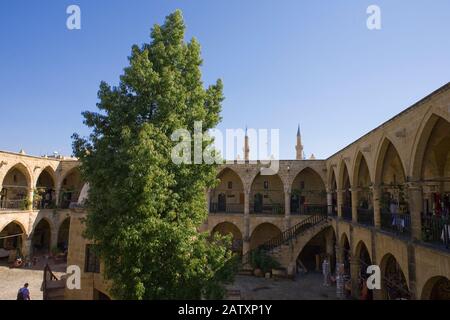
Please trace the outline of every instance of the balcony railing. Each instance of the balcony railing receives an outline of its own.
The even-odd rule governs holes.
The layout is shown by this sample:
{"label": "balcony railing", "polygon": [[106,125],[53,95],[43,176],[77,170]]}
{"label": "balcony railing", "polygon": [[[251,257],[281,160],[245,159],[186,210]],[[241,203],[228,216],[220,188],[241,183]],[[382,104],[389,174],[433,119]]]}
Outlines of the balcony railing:
{"label": "balcony railing", "polygon": [[352,208],[347,206],[342,206],[341,209],[342,213],[342,217],[344,220],[351,221],[352,219]]}
{"label": "balcony railing", "polygon": [[380,216],[381,224],[381,229],[387,231],[400,235],[404,235],[407,236],[411,235],[411,217],[409,213],[391,213],[388,211],[381,210]]}
{"label": "balcony railing", "polygon": [[361,224],[369,226],[373,226],[374,224],[374,213],[373,209],[359,208],[357,208],[357,222]]}
{"label": "balcony railing", "polygon": [[34,201],[33,202],[33,208],[34,210],[49,209],[55,209],[56,207],[56,202],[53,200],[36,200]]}
{"label": "balcony railing", "polygon": [[242,204],[228,204],[230,203],[220,205],[220,207],[218,203],[210,203],[210,213],[244,213],[244,205]]}
{"label": "balcony railing", "polygon": [[280,204],[265,204],[261,206],[255,206],[254,204],[250,204],[250,213],[255,214],[264,214],[281,215],[285,213],[284,208],[285,207]]}
{"label": "balcony railing", "polygon": [[25,199],[18,199],[14,200],[2,200],[0,203],[0,210],[26,210],[27,208],[27,200]]}
{"label": "balcony railing", "polygon": [[291,208],[291,214],[294,215],[308,215],[319,214],[326,215],[329,208],[325,205],[305,204],[295,208]]}
{"label": "balcony railing", "polygon": [[450,249],[450,216],[430,216],[422,215],[422,240],[426,242],[432,243],[437,245],[445,247],[446,249]]}

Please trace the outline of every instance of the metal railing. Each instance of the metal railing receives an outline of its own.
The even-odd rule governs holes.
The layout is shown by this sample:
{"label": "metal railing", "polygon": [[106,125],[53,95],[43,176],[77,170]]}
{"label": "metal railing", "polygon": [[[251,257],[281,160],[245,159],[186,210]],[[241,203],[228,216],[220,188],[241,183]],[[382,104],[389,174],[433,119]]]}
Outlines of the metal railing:
{"label": "metal railing", "polygon": [[0,210],[11,210],[9,209],[18,210],[27,210],[28,208],[28,203],[26,199],[19,199],[17,200],[4,200],[0,202]]}
{"label": "metal railing", "polygon": [[242,204],[230,204],[228,203],[224,205],[219,206],[219,204],[217,203],[210,203],[210,213],[244,213],[244,205]]}
{"label": "metal railing", "polygon": [[389,211],[381,210],[380,215],[380,219],[381,229],[387,231],[400,235],[404,235],[408,236],[411,235],[411,217],[409,213],[390,213]]}
{"label": "metal railing", "polygon": [[250,204],[250,213],[253,214],[266,214],[281,215],[285,213],[284,206],[280,204],[265,204],[261,206],[258,206],[254,204]]}
{"label": "metal railing", "polygon": [[450,248],[450,216],[432,216],[422,215],[422,241],[436,244],[440,246],[444,246],[447,250]]}
{"label": "metal railing", "polygon": [[357,222],[361,224],[369,226],[373,226],[374,224],[374,213],[373,209],[361,208],[357,208]]}
{"label": "metal railing", "polygon": [[242,260],[244,265],[250,262],[250,259],[254,252],[261,250],[269,252],[287,242],[296,238],[303,233],[313,227],[327,220],[327,216],[323,214],[315,214],[303,220],[299,223],[292,227],[286,230],[277,236],[267,241],[260,245],[256,248],[249,251],[244,255]]}
{"label": "metal railing", "polygon": [[305,215],[322,214],[326,215],[328,211],[328,207],[326,205],[308,204],[302,204],[304,205],[301,205],[297,208],[291,208],[291,214],[294,215]]}
{"label": "metal railing", "polygon": [[347,221],[352,221],[352,208],[347,206],[341,206],[342,218]]}

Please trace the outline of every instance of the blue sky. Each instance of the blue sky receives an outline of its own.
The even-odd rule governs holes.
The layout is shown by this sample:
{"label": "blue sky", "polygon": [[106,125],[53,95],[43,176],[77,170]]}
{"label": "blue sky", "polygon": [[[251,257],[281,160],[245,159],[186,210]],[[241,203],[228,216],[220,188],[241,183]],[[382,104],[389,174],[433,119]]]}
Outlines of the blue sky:
{"label": "blue sky", "polygon": [[[71,136],[73,132],[88,134],[82,122],[81,111],[96,109],[98,85],[102,79],[115,86],[127,62],[131,46],[149,41],[150,28],[156,23],[162,23],[166,15],[178,8],[182,10],[187,26],[187,38],[196,37],[202,45],[204,83],[209,84],[222,77],[226,99],[223,106],[223,120],[219,128],[279,128],[281,137],[280,156],[284,159],[294,158],[297,123],[301,124],[306,155],[313,153],[319,158],[327,157],[449,81],[450,69],[450,0],[393,1],[366,0],[332,1],[327,0],[303,1],[233,0],[149,1],[89,0],[85,1],[43,0],[39,1],[3,0],[0,4],[0,137],[0,150],[16,151],[23,147],[28,154],[42,155],[56,150],[63,154],[71,154]],[[366,28],[366,8],[374,3],[381,8],[382,30],[371,31]],[[71,4],[80,5],[82,30],[69,31],[66,27],[66,7]]]}

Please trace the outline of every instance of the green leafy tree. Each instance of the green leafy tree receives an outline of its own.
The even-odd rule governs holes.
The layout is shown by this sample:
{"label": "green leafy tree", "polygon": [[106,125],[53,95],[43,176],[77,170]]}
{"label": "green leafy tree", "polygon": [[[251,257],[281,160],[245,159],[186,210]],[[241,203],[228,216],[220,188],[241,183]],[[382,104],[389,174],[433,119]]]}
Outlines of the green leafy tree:
{"label": "green leafy tree", "polygon": [[[171,140],[171,134],[180,127],[194,133],[194,121],[202,121],[202,129],[204,133],[218,124],[223,97],[221,80],[206,88],[202,84],[200,67],[202,63],[199,43],[194,39],[187,43],[184,39],[185,26],[181,12],[177,11],[167,17],[163,26],[155,25],[152,30],[150,43],[133,47],[128,66],[121,77],[118,87],[112,87],[102,82],[98,93],[99,101],[97,105],[99,112],[83,112],[84,122],[93,131],[87,139],[74,134],[73,143],[74,154],[80,159],[82,175],[90,185],[85,236],[96,243],[96,251],[104,263],[105,277],[111,281],[113,297],[120,299],[181,299],[220,298],[223,294],[223,283],[232,279],[233,273],[232,253],[221,237],[198,232],[198,228],[207,218],[205,191],[216,184],[216,166],[206,164],[174,164],[171,159],[171,151],[177,143]],[[211,147],[211,141],[205,141],[202,148]]]}

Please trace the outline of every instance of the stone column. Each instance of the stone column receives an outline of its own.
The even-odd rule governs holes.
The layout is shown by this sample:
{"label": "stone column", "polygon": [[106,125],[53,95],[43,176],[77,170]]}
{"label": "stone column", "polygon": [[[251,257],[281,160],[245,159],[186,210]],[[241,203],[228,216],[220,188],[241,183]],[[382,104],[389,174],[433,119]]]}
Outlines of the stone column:
{"label": "stone column", "polygon": [[28,200],[27,209],[28,210],[33,210],[33,202],[34,194],[34,190],[33,188],[29,188],[27,191]]}
{"label": "stone column", "polygon": [[333,204],[332,197],[333,195],[331,190],[329,188],[327,191],[327,212],[330,217],[332,214],[332,208]]}
{"label": "stone column", "polygon": [[359,203],[359,188],[353,188],[351,189],[352,203],[352,220],[353,222],[357,222],[357,217],[358,215],[357,211]]}
{"label": "stone column", "polygon": [[374,224],[375,228],[381,228],[381,190],[380,186],[376,185],[372,187],[373,199],[374,219]]}
{"label": "stone column", "polygon": [[56,225],[55,228],[51,230],[50,243],[50,252],[52,252],[52,249],[56,247],[57,247],[58,237],[58,230],[56,230]]}
{"label": "stone column", "polygon": [[[61,187],[61,185],[57,185],[55,191],[55,199],[56,197],[55,201],[56,207],[59,207],[60,205]],[[209,211],[209,208],[208,209]]]}
{"label": "stone column", "polygon": [[342,218],[343,212],[342,213],[343,199],[343,195],[344,191],[340,189],[338,190],[337,191],[337,199],[338,213],[338,217]]}
{"label": "stone column", "polygon": [[250,212],[250,208],[249,203],[250,191],[248,190],[244,190],[244,216],[245,218],[249,218]]}
{"label": "stone column", "polygon": [[249,201],[250,191],[246,189],[244,191],[244,215],[243,219],[244,219],[243,247],[243,255],[245,255],[250,249],[250,218]]}
{"label": "stone column", "polygon": [[291,217],[290,219],[291,213],[291,190],[286,190],[284,194],[285,200],[285,216],[284,223],[285,229],[291,228],[290,227],[290,223]]}
{"label": "stone column", "polygon": [[421,215],[423,207],[422,188],[419,183],[409,183],[408,186],[409,200],[409,204],[411,223],[411,234],[413,239],[421,240],[421,235],[422,223],[421,219]]}
{"label": "stone column", "polygon": [[343,251],[339,245],[337,244],[335,245],[336,257],[336,262],[339,263],[343,263]]}
{"label": "stone column", "polygon": [[25,235],[21,237],[26,240],[23,240],[21,251],[22,251],[22,255],[26,258],[30,258],[32,254],[32,252],[31,239],[27,238]]}
{"label": "stone column", "polygon": [[360,262],[357,258],[353,257],[351,257],[350,264],[351,282],[352,292],[352,296],[357,299],[359,299],[360,293],[359,281],[361,266],[360,267]]}

